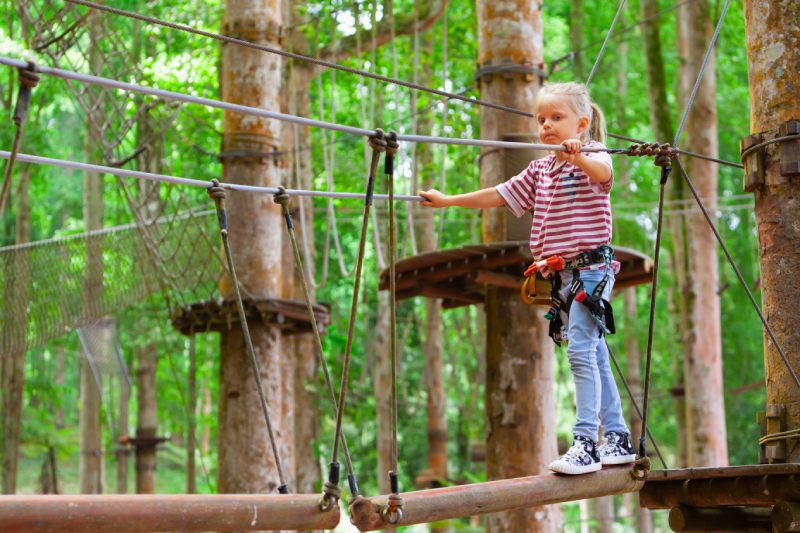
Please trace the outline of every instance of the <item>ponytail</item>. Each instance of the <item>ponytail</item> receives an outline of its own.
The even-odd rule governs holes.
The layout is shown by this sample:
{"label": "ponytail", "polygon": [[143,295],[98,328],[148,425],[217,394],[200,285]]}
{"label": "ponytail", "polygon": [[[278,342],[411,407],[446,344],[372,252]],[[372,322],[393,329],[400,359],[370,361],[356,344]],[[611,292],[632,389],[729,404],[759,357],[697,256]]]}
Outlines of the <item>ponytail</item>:
{"label": "ponytail", "polygon": [[606,122],[603,111],[600,108],[596,103],[592,102],[591,105],[591,121],[589,127],[589,135],[590,139],[599,142],[605,146],[607,138],[606,127]]}

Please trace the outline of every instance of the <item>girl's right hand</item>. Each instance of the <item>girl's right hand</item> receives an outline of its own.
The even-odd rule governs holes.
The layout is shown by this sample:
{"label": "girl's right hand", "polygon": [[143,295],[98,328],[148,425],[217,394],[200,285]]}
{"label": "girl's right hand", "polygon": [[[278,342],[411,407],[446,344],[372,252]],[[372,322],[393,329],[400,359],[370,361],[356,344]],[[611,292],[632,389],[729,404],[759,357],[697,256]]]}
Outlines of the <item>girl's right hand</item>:
{"label": "girl's right hand", "polygon": [[437,208],[447,207],[448,205],[447,200],[448,196],[435,189],[431,189],[427,191],[419,191],[418,194],[426,200],[419,204],[423,206]]}

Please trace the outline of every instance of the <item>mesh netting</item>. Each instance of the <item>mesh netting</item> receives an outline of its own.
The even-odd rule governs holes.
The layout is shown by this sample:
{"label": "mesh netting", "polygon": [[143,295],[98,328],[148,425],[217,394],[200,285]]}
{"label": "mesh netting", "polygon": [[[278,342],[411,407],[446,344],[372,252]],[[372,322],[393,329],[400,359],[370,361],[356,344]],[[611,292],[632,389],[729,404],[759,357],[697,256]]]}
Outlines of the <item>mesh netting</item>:
{"label": "mesh netting", "polygon": [[[210,210],[161,218],[143,226],[135,224],[101,230],[78,235],[0,248],[0,322],[2,329],[0,353],[37,347],[78,327],[92,323],[107,315],[133,304],[158,291],[165,291],[174,305],[184,305],[193,301],[207,299],[216,294],[221,270],[215,244],[216,220]],[[88,263],[98,260],[98,253],[102,260],[102,290],[92,291],[87,286]]]}

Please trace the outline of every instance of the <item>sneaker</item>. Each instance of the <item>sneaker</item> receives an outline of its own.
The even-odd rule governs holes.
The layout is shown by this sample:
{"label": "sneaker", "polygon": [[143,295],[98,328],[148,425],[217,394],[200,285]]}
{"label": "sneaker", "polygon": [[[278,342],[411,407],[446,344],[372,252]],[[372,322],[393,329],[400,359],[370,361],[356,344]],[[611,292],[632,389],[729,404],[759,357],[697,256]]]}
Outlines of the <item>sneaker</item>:
{"label": "sneaker", "polygon": [[549,469],[559,473],[572,475],[593,472],[600,470],[602,465],[598,456],[595,442],[587,437],[575,435],[572,446],[564,455],[550,464]]}
{"label": "sneaker", "polygon": [[607,432],[597,451],[603,465],[614,465],[630,463],[636,461],[636,454],[631,442],[629,433],[611,432]]}

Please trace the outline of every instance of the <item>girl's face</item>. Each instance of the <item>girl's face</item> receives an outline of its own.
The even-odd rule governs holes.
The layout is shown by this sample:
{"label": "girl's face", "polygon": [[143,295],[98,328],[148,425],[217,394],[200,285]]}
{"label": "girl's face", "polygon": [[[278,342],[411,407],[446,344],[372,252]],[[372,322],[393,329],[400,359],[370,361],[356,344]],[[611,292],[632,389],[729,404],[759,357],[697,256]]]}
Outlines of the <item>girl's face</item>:
{"label": "girl's face", "polygon": [[536,114],[540,142],[547,144],[559,144],[568,139],[580,139],[582,132],[589,126],[589,118],[585,116],[580,116],[576,114],[565,97],[558,95],[542,95],[539,99]]}

